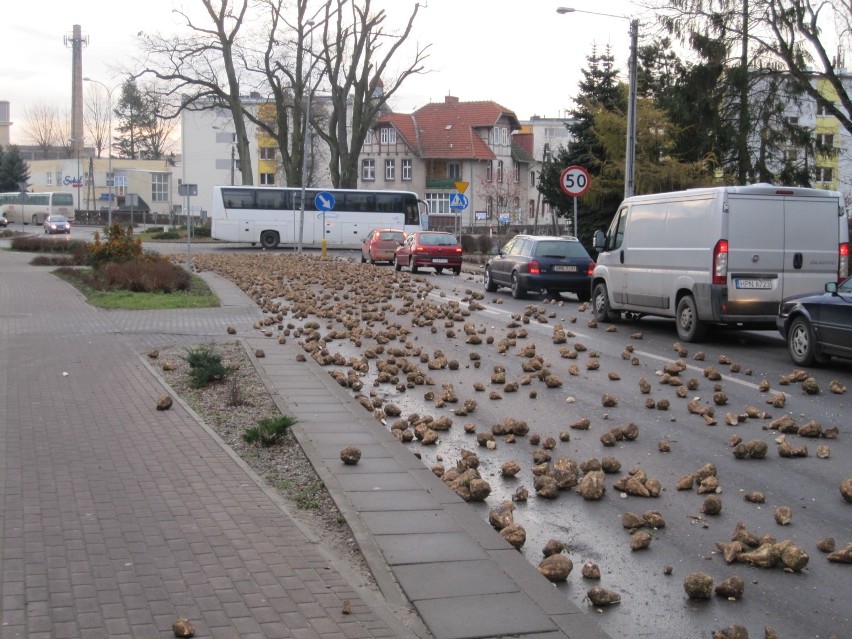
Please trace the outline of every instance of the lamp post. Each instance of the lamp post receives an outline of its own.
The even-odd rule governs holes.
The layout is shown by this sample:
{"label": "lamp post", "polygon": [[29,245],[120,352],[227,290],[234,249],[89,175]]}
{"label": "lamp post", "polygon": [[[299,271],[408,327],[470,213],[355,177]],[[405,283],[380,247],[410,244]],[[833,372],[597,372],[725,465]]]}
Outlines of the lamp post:
{"label": "lamp post", "polygon": [[25,208],[26,196],[28,185],[27,179],[18,182],[17,184],[21,192],[21,221],[22,233],[25,233],[24,227],[25,213]]}
{"label": "lamp post", "polygon": [[[73,185],[77,188],[77,204],[75,213],[80,211],[80,190],[82,187],[82,181],[80,173],[80,146],[78,146],[77,141],[74,137],[69,140],[74,147],[76,152],[77,158],[77,173],[76,178],[77,182]],[[81,141],[81,145],[85,142]]]}
{"label": "lamp post", "polygon": [[111,227],[112,223],[113,191],[114,177],[112,167],[112,136],[113,132],[112,125],[112,110],[113,112],[112,92],[121,85],[116,86],[111,89],[101,81],[88,77],[84,77],[83,80],[101,85],[108,92],[108,105],[109,109],[108,116],[109,140],[108,157],[108,176],[107,183],[109,195],[108,210],[108,226]]}
{"label": "lamp post", "polygon": [[568,7],[558,7],[556,11],[560,14],[573,13],[584,13],[629,20],[630,26],[629,30],[630,40],[630,53],[628,73],[628,100],[627,123],[625,169],[625,185],[624,194],[625,198],[632,196],[635,191],[635,157],[636,133],[637,68],[639,20],[622,15],[582,10]]}
{"label": "lamp post", "polygon": [[[312,95],[312,88],[310,80],[312,65],[309,65],[307,77],[308,90],[304,129],[303,152],[301,178],[301,205],[300,212],[298,246],[297,249],[298,253],[302,253],[305,209],[306,186],[307,176],[307,160],[310,120],[311,103]],[[314,22],[310,20],[305,23],[310,29],[310,50],[312,53],[313,43],[313,30]],[[324,212],[323,215],[323,228],[322,230],[323,252],[324,257],[325,234]]]}

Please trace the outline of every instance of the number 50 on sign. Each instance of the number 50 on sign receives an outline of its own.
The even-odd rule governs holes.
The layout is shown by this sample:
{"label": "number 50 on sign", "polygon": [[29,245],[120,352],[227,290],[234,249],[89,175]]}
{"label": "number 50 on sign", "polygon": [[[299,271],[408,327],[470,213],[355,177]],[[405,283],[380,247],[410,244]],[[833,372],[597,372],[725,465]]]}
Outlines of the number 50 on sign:
{"label": "number 50 on sign", "polygon": [[569,166],[561,172],[560,181],[561,188],[566,195],[577,197],[581,196],[586,193],[590,186],[590,176],[587,170],[580,166]]}

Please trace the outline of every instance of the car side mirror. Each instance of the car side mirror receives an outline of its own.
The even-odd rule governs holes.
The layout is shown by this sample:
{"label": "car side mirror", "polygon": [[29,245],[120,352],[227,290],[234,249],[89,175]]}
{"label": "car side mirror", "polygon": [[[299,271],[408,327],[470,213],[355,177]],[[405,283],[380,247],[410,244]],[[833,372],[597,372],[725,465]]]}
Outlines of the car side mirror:
{"label": "car side mirror", "polygon": [[838,290],[838,287],[837,282],[830,282],[825,284],[824,288],[826,293],[830,293],[836,295]]}
{"label": "car side mirror", "polygon": [[605,248],[606,244],[606,236],[604,232],[600,230],[597,230],[594,235],[593,246],[595,250],[600,252]]}

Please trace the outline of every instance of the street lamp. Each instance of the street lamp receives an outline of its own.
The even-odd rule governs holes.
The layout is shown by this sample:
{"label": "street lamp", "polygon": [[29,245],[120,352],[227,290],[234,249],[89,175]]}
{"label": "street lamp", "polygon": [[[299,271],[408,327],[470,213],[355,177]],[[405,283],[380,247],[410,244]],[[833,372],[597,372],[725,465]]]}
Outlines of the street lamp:
{"label": "street lamp", "polygon": [[25,213],[25,206],[27,189],[29,185],[26,179],[17,182],[17,184],[21,193],[21,221],[22,233],[25,233],[24,227]]}
{"label": "street lamp", "polygon": [[625,183],[624,198],[634,195],[635,174],[636,119],[637,79],[638,37],[639,20],[622,15],[582,10],[568,7],[559,7],[555,10],[560,14],[572,13],[577,12],[629,20],[630,24],[629,34],[630,38],[629,79],[625,169]]}
{"label": "street lamp", "polygon": [[[302,253],[304,222],[307,173],[307,160],[312,92],[312,88],[310,80],[312,65],[309,65],[307,77],[308,77],[308,87],[307,104],[304,128],[303,151],[301,178],[301,203],[299,229],[298,245],[297,249],[298,253]],[[306,26],[310,28],[310,48],[311,54],[313,47],[313,31],[314,21],[310,20],[306,22]],[[322,232],[323,248],[325,241],[325,234],[324,211],[323,214],[323,227]]]}
{"label": "street lamp", "polygon": [[109,110],[108,117],[109,139],[108,172],[109,176],[107,180],[107,184],[109,192],[108,215],[108,227],[112,226],[113,191],[114,177],[112,167],[112,109],[113,111],[112,92],[121,85],[116,86],[111,89],[101,81],[88,77],[84,77],[83,80],[101,85],[108,92],[108,102]]}

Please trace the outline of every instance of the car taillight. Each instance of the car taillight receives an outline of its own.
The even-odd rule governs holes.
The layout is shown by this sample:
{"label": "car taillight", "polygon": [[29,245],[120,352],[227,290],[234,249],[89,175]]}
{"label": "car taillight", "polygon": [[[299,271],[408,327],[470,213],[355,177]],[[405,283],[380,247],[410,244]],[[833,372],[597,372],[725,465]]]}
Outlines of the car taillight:
{"label": "car taillight", "polygon": [[844,280],[847,276],[849,272],[849,243],[840,243],[839,248],[838,277],[838,281]]}
{"label": "car taillight", "polygon": [[722,285],[726,284],[727,277],[728,257],[729,246],[727,240],[721,239],[715,245],[713,253],[713,284],[718,285]]}
{"label": "car taillight", "polygon": [[529,263],[529,273],[532,274],[540,274],[540,263],[536,260],[531,260]]}
{"label": "car taillight", "polygon": [[595,268],[596,264],[595,262],[589,262],[587,269],[587,275],[592,276]]}

